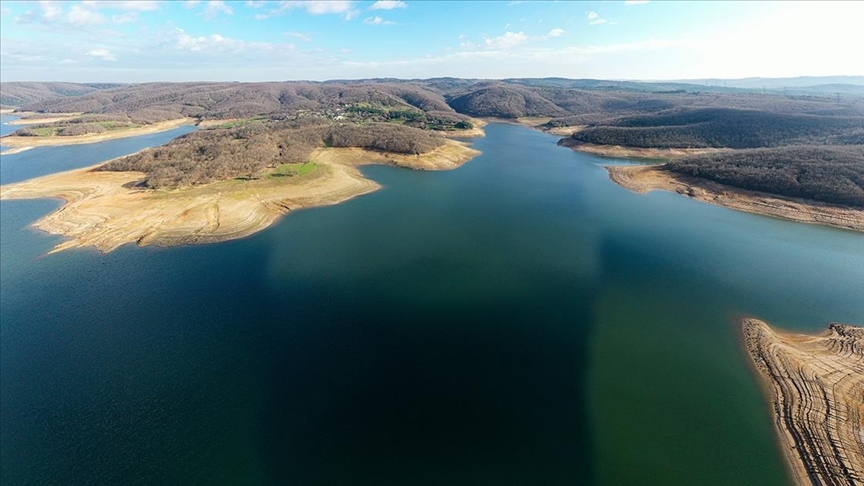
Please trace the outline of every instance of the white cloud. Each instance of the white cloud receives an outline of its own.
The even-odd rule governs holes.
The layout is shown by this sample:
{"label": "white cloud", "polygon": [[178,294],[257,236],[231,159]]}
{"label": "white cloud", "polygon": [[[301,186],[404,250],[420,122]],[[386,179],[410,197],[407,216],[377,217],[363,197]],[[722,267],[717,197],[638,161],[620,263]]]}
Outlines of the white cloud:
{"label": "white cloud", "polygon": [[104,61],[116,61],[116,57],[108,50],[104,48],[93,49],[88,51],[87,54],[92,57]]}
{"label": "white cloud", "polygon": [[307,34],[305,34],[301,32],[285,32],[284,35],[300,39],[307,42],[311,40],[311,37]]}
{"label": "white cloud", "polygon": [[562,29],[558,28],[554,28],[549,31],[544,37],[545,38],[550,38],[559,37],[565,33],[566,32]]}
{"label": "white cloud", "polygon": [[649,0],[625,0],[624,5],[627,6],[637,5],[642,4],[649,3]]}
{"label": "white cloud", "polygon": [[188,9],[192,8],[200,4],[201,0],[185,0],[184,3],[184,7]]}
{"label": "white cloud", "polygon": [[211,0],[207,2],[207,3],[205,8],[203,12],[203,16],[208,19],[214,18],[222,14],[231,15],[233,14],[233,10],[230,6],[226,4],[224,0]]}
{"label": "white cloud", "polygon": [[75,26],[84,27],[88,27],[98,25],[105,22],[106,18],[102,15],[94,11],[79,5],[74,5],[70,7],[68,14],[68,23]]}
{"label": "white cloud", "polygon": [[394,24],[394,22],[386,20],[379,16],[369,17],[364,19],[362,23],[369,25],[390,25]]}
{"label": "white cloud", "polygon": [[391,10],[397,8],[404,8],[408,6],[404,1],[398,0],[379,0],[372,4],[369,8],[369,10]]}
{"label": "white cloud", "polygon": [[[305,1],[293,0],[283,0],[276,3],[275,8],[270,9],[263,13],[255,15],[255,19],[262,20],[279,15],[288,10],[301,9],[308,13],[313,15],[334,14],[342,15],[346,20],[350,20],[356,17],[360,14],[360,10],[354,8],[354,2],[351,0],[309,0]],[[247,3],[248,6],[255,8],[265,5],[256,2],[252,4]]]}
{"label": "white cloud", "polygon": [[246,3],[245,3],[247,7],[252,8],[259,8],[265,5],[267,1],[263,0],[247,0]]}
{"label": "white cloud", "polygon": [[122,15],[112,15],[112,22],[118,25],[120,25],[136,21],[139,17],[139,14],[136,12],[129,12]]}
{"label": "white cloud", "polygon": [[84,0],[80,4],[86,8],[95,9],[103,8],[123,10],[136,11],[154,11],[159,9],[159,2],[154,0],[136,0],[132,1],[114,0]]}
{"label": "white cloud", "polygon": [[309,13],[314,15],[329,14],[346,14],[351,11],[353,5],[353,1],[341,0],[335,0],[331,1],[327,0],[308,0],[310,1],[300,2],[300,7],[304,8]]}
{"label": "white cloud", "polygon": [[63,12],[63,3],[59,1],[52,1],[40,0],[37,4],[39,9],[30,9],[17,18],[16,22],[21,24],[36,23],[41,23],[50,24],[62,21]]}
{"label": "white cloud", "polygon": [[606,24],[608,21],[595,12],[591,11],[585,13],[590,25],[597,25]]}
{"label": "white cloud", "polygon": [[[106,9],[122,11],[126,13],[111,16],[113,22],[117,24],[127,23],[137,20],[140,12],[157,10],[159,6],[158,2],[150,0],[132,1],[118,1],[106,0],[102,1],[86,0],[75,4],[61,1],[42,1],[38,2],[39,9],[31,9],[16,19],[16,23],[41,23],[49,25],[65,25],[75,27],[91,27],[105,23],[108,19],[98,11]],[[63,9],[68,4],[68,10]]]}
{"label": "white cloud", "polygon": [[523,43],[528,40],[528,36],[523,32],[514,33],[507,31],[503,35],[493,38],[485,38],[484,43],[487,48],[504,49],[510,48]]}
{"label": "white cloud", "polygon": [[294,44],[275,44],[263,42],[253,42],[225,37],[217,33],[207,36],[193,36],[187,33],[183,29],[177,28],[165,35],[162,44],[170,50],[200,53],[220,54],[229,53],[239,54],[260,53],[266,53],[292,51],[296,48]]}

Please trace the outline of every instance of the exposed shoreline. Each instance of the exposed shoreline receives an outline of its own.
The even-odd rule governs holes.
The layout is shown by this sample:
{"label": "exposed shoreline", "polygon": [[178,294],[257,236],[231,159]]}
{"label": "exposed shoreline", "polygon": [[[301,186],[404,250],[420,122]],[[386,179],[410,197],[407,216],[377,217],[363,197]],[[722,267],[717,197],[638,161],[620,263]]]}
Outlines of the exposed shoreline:
{"label": "exposed shoreline", "polygon": [[136,128],[116,130],[106,133],[64,137],[60,136],[45,137],[6,135],[0,138],[0,145],[21,149],[46,146],[61,146],[94,143],[162,132],[174,129],[184,125],[193,125],[198,121],[191,118],[181,118],[152,124]]}
{"label": "exposed shoreline", "polygon": [[480,153],[463,142],[447,140],[446,144],[429,153],[417,156],[385,153],[353,148],[321,148],[312,153],[311,161],[321,166],[310,174],[295,179],[286,177],[251,180],[229,180],[198,186],[169,190],[150,190],[138,186],[145,175],[139,172],[114,172],[93,170],[106,162],[89,167],[41,177],[0,187],[0,199],[60,198],[66,202],[60,208],[35,222],[33,226],[47,232],[70,238],[55,247],[51,253],[77,247],[93,247],[103,252],[109,252],[125,244],[168,246],[224,241],[245,237],[268,227],[284,214],[294,209],[335,204],[378,189],[379,185],[363,176],[356,167],[369,164],[385,164],[421,170],[447,170],[460,166]]}
{"label": "exposed shoreline", "polygon": [[21,117],[18,119],[7,123],[10,125],[25,125],[47,123],[51,123],[68,120],[75,117],[81,116],[84,113],[55,113],[21,112],[14,113],[10,111],[10,114]]}
{"label": "exposed shoreline", "polygon": [[703,148],[670,148],[666,149],[658,148],[647,148],[593,144],[577,141],[569,137],[559,140],[558,145],[570,148],[573,150],[605,157],[634,159],[655,160],[667,160],[673,158],[689,155],[720,152],[729,149]]}
{"label": "exposed shoreline", "polygon": [[671,173],[661,170],[656,166],[606,166],[610,179],[622,187],[641,194],[656,190],[662,190],[674,192],[705,202],[737,210],[803,223],[820,224],[845,229],[864,232],[864,210],[847,208],[792,198],[786,198],[724,185],[708,180]]}
{"label": "exposed shoreline", "polygon": [[781,449],[797,484],[849,485],[864,482],[864,401],[864,328],[842,324],[832,323],[827,331],[817,336],[779,331],[756,319],[745,319],[741,322],[744,345],[759,376],[768,399]]}

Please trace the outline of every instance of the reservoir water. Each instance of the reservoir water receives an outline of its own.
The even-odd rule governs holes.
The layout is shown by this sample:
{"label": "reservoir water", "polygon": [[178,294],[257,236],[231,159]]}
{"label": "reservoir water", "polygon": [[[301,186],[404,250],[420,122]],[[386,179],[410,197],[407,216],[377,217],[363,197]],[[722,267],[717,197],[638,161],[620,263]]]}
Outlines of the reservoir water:
{"label": "reservoir water", "polygon": [[[45,255],[61,238],[34,231],[28,225],[60,204],[54,200],[2,201],[0,208],[0,478],[1,484],[452,485],[788,484],[766,406],[738,343],[735,319],[748,314],[789,329],[816,331],[835,321],[864,324],[864,234],[792,223],[706,205],[671,193],[632,194],[610,183],[602,166],[606,160],[556,147],[556,137],[513,125],[489,124],[486,137],[472,142],[483,154],[455,171],[425,173],[376,165],[363,170],[385,188],[336,206],[296,211],[263,232],[235,242],[174,248],[122,247],[109,255],[83,249]],[[94,145],[34,150],[0,158],[2,183],[93,163],[169,139],[165,138],[120,140]]]}

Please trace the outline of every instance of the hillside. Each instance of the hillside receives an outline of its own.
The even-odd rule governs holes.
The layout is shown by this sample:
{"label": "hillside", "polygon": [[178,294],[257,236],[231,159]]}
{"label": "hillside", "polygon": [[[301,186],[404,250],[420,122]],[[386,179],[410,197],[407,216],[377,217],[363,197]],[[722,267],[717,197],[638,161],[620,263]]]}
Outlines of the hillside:
{"label": "hillside", "polygon": [[313,119],[300,122],[266,122],[233,127],[201,130],[178,138],[168,144],[115,160],[101,166],[98,170],[121,172],[132,171],[144,172],[146,175],[141,184],[151,189],[198,185],[236,178],[255,179],[261,177],[265,169],[273,169],[286,164],[303,164],[309,162],[313,150],[322,147],[355,147],[397,154],[416,155],[428,153],[444,144],[444,138],[436,134],[414,128],[387,123],[329,125],[326,119]]}
{"label": "hillside", "polygon": [[601,125],[590,126],[572,135],[577,142],[605,145],[616,145],[645,148],[732,148],[736,149],[818,144],[831,145],[859,143],[864,133],[864,117],[847,117],[781,113],[763,111],[725,108],[700,108],[698,109],[670,110],[651,115],[644,115],[620,118]]}
{"label": "hillside", "polygon": [[19,107],[33,103],[67,97],[75,97],[103,90],[124,86],[119,84],[105,83],[89,83],[85,84],[56,82],[9,82],[0,84],[0,105],[6,106]]}
{"label": "hillside", "polygon": [[698,177],[734,187],[777,195],[793,197],[850,207],[864,208],[864,145],[843,146],[809,146],[731,151],[689,156],[667,163],[662,169],[671,173]]}

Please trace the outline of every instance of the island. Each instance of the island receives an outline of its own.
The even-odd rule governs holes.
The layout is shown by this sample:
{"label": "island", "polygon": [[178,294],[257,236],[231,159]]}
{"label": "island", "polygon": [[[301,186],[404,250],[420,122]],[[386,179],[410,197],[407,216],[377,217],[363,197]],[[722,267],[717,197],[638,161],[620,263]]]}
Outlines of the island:
{"label": "island", "polygon": [[842,485],[861,484],[864,479],[864,366],[864,328],[838,323],[831,324],[826,332],[817,336],[780,331],[757,319],[747,318],[741,322],[744,345],[764,386],[782,451],[797,484]]}

